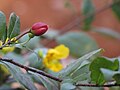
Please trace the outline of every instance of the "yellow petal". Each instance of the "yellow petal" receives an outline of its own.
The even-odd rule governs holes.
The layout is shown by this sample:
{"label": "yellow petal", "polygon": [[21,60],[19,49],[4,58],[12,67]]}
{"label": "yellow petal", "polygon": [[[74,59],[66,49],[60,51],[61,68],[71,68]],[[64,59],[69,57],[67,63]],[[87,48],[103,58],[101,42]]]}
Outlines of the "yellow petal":
{"label": "yellow petal", "polygon": [[59,52],[60,53],[57,57],[60,59],[65,58],[69,55],[69,48],[63,45],[58,45],[60,46],[55,47],[55,50]]}
{"label": "yellow petal", "polygon": [[66,46],[62,45],[60,45],[58,46],[53,49],[49,49],[46,55],[43,60],[43,62],[46,68],[48,68],[53,71],[56,72],[57,72],[63,69],[63,65],[62,64],[59,60],[65,58],[69,55],[69,50]]}
{"label": "yellow petal", "polygon": [[46,57],[47,58],[50,60],[55,60],[59,59],[59,56],[60,54],[57,50],[53,49],[49,49],[47,54]]}
{"label": "yellow petal", "polygon": [[14,47],[4,47],[3,49],[2,47],[2,52],[5,53],[11,52],[16,48]]}
{"label": "yellow petal", "polygon": [[63,69],[63,66],[61,65],[57,66],[58,67],[54,66],[53,66],[50,68],[49,69],[54,72],[58,72]]}
{"label": "yellow petal", "polygon": [[2,46],[2,41],[0,41],[0,46]]}
{"label": "yellow petal", "polygon": [[44,64],[46,68],[47,68],[55,72],[57,72],[63,69],[63,66],[60,61],[56,60],[48,60],[46,57],[43,61]]}

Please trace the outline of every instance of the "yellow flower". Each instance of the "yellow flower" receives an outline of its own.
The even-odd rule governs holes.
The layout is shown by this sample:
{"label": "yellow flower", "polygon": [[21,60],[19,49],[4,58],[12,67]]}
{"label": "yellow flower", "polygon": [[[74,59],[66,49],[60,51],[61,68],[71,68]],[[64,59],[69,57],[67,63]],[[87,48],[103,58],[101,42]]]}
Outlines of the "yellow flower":
{"label": "yellow flower", "polygon": [[63,65],[61,64],[60,60],[67,57],[69,54],[69,50],[66,46],[62,45],[60,45],[58,46],[53,49],[49,49],[46,55],[43,60],[43,62],[45,66],[46,67],[55,72],[57,72],[63,69]]}
{"label": "yellow flower", "polygon": [[[14,51],[15,47],[14,46],[10,46],[6,45],[8,46],[2,48],[2,52],[6,54],[7,53]],[[1,40],[0,42],[0,46],[2,46],[3,42]],[[5,42],[6,43],[7,43],[9,39],[7,38]],[[12,38],[11,41],[14,41],[15,39],[16,38]]]}
{"label": "yellow flower", "polygon": [[6,47],[2,48],[2,52],[6,54],[7,53],[14,51],[15,47],[11,46],[12,47]]}

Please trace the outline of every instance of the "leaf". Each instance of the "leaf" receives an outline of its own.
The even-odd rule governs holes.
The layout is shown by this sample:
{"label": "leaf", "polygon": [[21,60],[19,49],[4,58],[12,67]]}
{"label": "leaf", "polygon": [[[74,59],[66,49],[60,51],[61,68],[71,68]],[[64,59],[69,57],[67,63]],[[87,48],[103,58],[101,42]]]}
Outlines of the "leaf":
{"label": "leaf", "polygon": [[86,64],[80,68],[76,70],[72,73],[71,77],[73,80],[73,82],[78,83],[76,82],[83,81],[89,79],[90,75],[89,66],[89,64]]}
{"label": "leaf", "polygon": [[71,10],[71,11],[74,15],[76,13],[76,9],[73,4],[70,0],[63,0],[65,1],[64,4],[65,8],[69,8],[67,9]]}
{"label": "leaf", "polygon": [[4,43],[7,37],[6,22],[6,18],[3,12],[0,11],[0,41],[1,39]]}
{"label": "leaf", "polygon": [[114,2],[113,6],[112,4],[112,9],[119,21],[120,21],[120,1],[116,0],[113,0]]}
{"label": "leaf", "polygon": [[3,83],[4,84],[5,81],[9,74],[10,74],[8,70],[4,65],[0,63],[0,87]]}
{"label": "leaf", "polygon": [[15,37],[20,34],[20,20],[18,16],[17,17],[15,13],[11,13],[9,20],[8,31],[8,38],[10,38],[10,39],[14,37]]}
{"label": "leaf", "polygon": [[[25,46],[31,48],[29,49],[33,49],[37,47],[38,49],[38,47],[42,47],[42,44],[38,43],[40,42],[40,38],[39,37],[35,37],[31,39]],[[28,34],[25,35],[21,38],[20,38],[19,42],[20,40],[21,44],[27,41],[29,38]]]}
{"label": "leaf", "polygon": [[29,73],[33,74],[33,78],[37,80],[38,81],[42,82],[42,83],[46,88],[48,90],[59,90],[58,87],[59,86],[55,84],[57,84],[57,81],[56,83],[54,82],[50,79],[46,77],[36,73],[31,72]]}
{"label": "leaf", "polygon": [[59,77],[63,79],[67,77],[76,70],[82,66],[80,65],[84,62],[82,61],[93,59],[91,58],[96,57],[94,56],[98,54],[104,49],[100,49],[93,51],[83,56],[70,64],[64,69],[59,72]]}
{"label": "leaf", "polygon": [[13,90],[13,88],[9,85],[3,84],[5,85],[0,86],[0,90]]}
{"label": "leaf", "polygon": [[101,67],[101,72],[102,72],[106,81],[110,81],[114,79],[113,78],[114,75],[120,73],[117,71],[113,71],[108,69],[102,68]]}
{"label": "leaf", "polygon": [[91,75],[91,79],[93,82],[94,83],[101,85],[105,83],[105,78],[103,74],[100,69],[103,68],[111,70],[115,71],[113,70],[118,70],[119,68],[119,62],[116,58],[114,61],[110,61],[110,60],[104,57],[99,57],[95,59],[94,59],[90,66]]}
{"label": "leaf", "polygon": [[80,90],[104,90],[104,88],[102,87],[80,87],[79,86]]}
{"label": "leaf", "polygon": [[120,72],[116,74],[112,77],[115,79],[115,80],[117,84],[120,84]]}
{"label": "leaf", "polygon": [[23,64],[25,63],[25,59],[19,54],[17,54],[13,52],[11,53],[7,53],[9,54],[4,55],[4,58],[13,58],[15,60],[12,60],[18,63]]}
{"label": "leaf", "polygon": [[55,30],[51,28],[44,34],[45,35],[40,37],[45,37],[49,39],[53,39],[59,35],[59,31],[57,30]]}
{"label": "leaf", "polygon": [[[86,30],[90,29],[91,28],[91,24],[94,19],[94,10],[95,12],[94,6],[92,2],[92,0],[83,0],[83,1],[82,5],[83,3],[82,7],[82,11],[83,15],[87,17],[84,21],[83,29]],[[88,16],[89,16],[89,17],[88,18]]]}
{"label": "leaf", "polygon": [[35,87],[33,82],[31,78],[29,78],[31,77],[21,71],[18,67],[9,63],[5,62],[3,63],[6,65],[13,76],[19,83],[29,90],[37,90],[37,88]]}
{"label": "leaf", "polygon": [[73,55],[73,56],[78,58],[84,55],[85,54],[97,49],[98,47],[97,43],[93,40],[95,39],[93,39],[85,33],[81,32],[80,33],[76,32],[70,32],[66,34],[58,37],[56,39],[59,44],[63,44],[69,48],[70,50],[70,54]]}
{"label": "leaf", "polygon": [[71,83],[62,83],[61,85],[61,89],[59,90],[75,90],[76,86]]}
{"label": "leaf", "polygon": [[30,54],[27,58],[27,59],[29,62],[29,66],[39,69],[43,69],[44,68],[43,65],[44,67],[42,60],[39,58],[40,57],[35,54],[37,53],[34,53]]}
{"label": "leaf", "polygon": [[120,87],[110,87],[109,90],[120,90]]}
{"label": "leaf", "polygon": [[111,29],[107,28],[93,28],[92,30],[95,32],[97,32],[104,35],[112,37],[118,39],[120,39],[120,33],[117,32]]}

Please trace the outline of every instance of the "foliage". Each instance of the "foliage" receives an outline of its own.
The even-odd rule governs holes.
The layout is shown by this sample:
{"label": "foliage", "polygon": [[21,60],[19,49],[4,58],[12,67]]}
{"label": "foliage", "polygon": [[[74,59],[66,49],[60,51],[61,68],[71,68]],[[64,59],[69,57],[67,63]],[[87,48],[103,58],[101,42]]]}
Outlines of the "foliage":
{"label": "foliage", "polygon": [[[48,29],[48,25],[40,22],[35,24],[27,31],[21,34],[20,33],[20,20],[18,16],[14,13],[11,13],[8,24],[6,22],[6,18],[4,13],[0,11],[0,90],[9,89],[9,90],[14,87],[11,87],[14,82],[18,83],[22,85],[15,89],[21,88],[19,89],[23,90],[22,89],[34,90],[38,90],[38,87],[36,87],[36,83],[44,87],[48,90],[75,90],[79,89],[83,90],[87,89],[94,90],[99,90],[103,89],[101,86],[107,85],[108,86],[119,86],[120,82],[120,58],[111,58],[103,57],[101,54],[104,50],[100,48],[94,39],[84,32],[69,32],[61,36],[59,31],[50,30],[43,36],[40,35],[44,34]],[[90,0],[84,0],[82,3],[82,13],[86,18],[84,19],[83,26],[83,30],[87,30],[92,29],[91,25],[94,19],[95,9],[93,2]],[[40,41],[45,40],[43,39],[55,40],[59,45],[54,48],[46,48]],[[118,39],[120,38],[118,33],[112,31],[107,29],[99,31],[93,29],[92,31],[100,33],[117,38]],[[120,6],[118,0],[115,0],[113,6],[112,4],[112,9],[118,18],[118,20],[120,19],[119,10]],[[62,61],[71,59],[71,57],[75,59],[68,65],[63,69],[64,65],[63,65]],[[100,87],[101,87],[101,88],[92,88],[92,86]],[[87,88],[81,87],[83,86],[88,86]],[[72,4],[73,3],[69,3],[71,8]],[[66,57],[71,56],[68,58]],[[112,88],[109,89],[112,90]],[[70,51],[70,56],[69,54]]]}
{"label": "foliage", "polygon": [[[97,49],[98,47],[97,43],[95,42],[93,38],[92,38],[88,35],[86,33],[80,32],[81,33],[77,32],[79,33],[75,32],[67,32],[69,33],[64,34],[66,35],[58,36],[56,39],[59,44],[63,44],[67,46],[68,47],[69,47],[71,55],[78,58],[89,52]],[[80,48],[80,50],[77,49]]]}
{"label": "foliage", "polygon": [[[118,2],[120,0],[114,0],[114,4],[115,2],[116,4],[113,5],[112,8],[113,11],[117,17],[120,22],[120,2]],[[118,3],[116,3],[117,1]]]}
{"label": "foliage", "polygon": [[[83,15],[87,17],[84,21],[83,29],[86,30],[90,29],[91,27],[91,23],[93,22],[94,18],[94,14],[95,10],[94,6],[92,2],[92,0],[83,0],[82,9],[82,11]],[[89,17],[86,16],[90,15],[89,16]]]}

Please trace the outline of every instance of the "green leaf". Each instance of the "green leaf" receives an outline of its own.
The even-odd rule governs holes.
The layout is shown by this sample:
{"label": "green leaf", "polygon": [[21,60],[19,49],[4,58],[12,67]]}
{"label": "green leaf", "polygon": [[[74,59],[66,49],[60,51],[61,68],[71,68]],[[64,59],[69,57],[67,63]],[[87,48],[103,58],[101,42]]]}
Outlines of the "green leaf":
{"label": "green leaf", "polygon": [[[40,42],[40,38],[39,37],[35,37],[33,38],[29,41],[29,42],[25,44],[25,46],[31,48],[29,49],[33,49],[37,47],[38,49],[38,47],[42,47],[42,44],[38,43]],[[21,44],[27,41],[29,38],[28,34],[25,35],[21,38],[20,39]]]}
{"label": "green leaf", "polygon": [[20,20],[18,16],[14,13],[11,13],[9,20],[8,31],[8,38],[10,38],[10,39],[14,37],[15,37],[20,34]]}
{"label": "green leaf", "polygon": [[70,0],[64,0],[64,4],[65,8],[69,8],[67,9],[71,10],[71,11],[74,15],[76,13],[76,9],[73,4]]}
{"label": "green leaf", "polygon": [[3,63],[6,65],[13,76],[19,83],[29,90],[37,90],[37,88],[35,87],[33,82],[31,78],[29,78],[31,77],[21,71],[18,67],[12,64],[5,62]]}
{"label": "green leaf", "polygon": [[120,39],[120,33],[117,32],[111,29],[107,28],[93,28],[92,31],[97,32],[106,36],[108,36],[116,39]]}
{"label": "green leaf", "polygon": [[110,69],[101,68],[101,72],[102,72],[106,81],[110,81],[113,80],[113,76],[119,73],[118,71],[108,70]]}
{"label": "green leaf", "polygon": [[59,90],[75,90],[76,86],[71,83],[62,83],[61,85],[61,89]]}
{"label": "green leaf", "polygon": [[11,53],[7,53],[9,54],[4,55],[4,58],[13,58],[15,60],[12,60],[18,63],[23,64],[26,62],[24,58],[19,54],[17,54],[13,52]]}
{"label": "green leaf", "polygon": [[109,90],[120,90],[120,89],[119,85],[118,87],[110,87]]}
{"label": "green leaf", "polygon": [[81,68],[81,63],[82,65],[83,61],[88,60],[95,58],[96,55],[100,53],[103,49],[100,49],[93,51],[83,56],[70,64],[64,69],[63,70],[59,72],[59,77],[63,79],[67,77],[69,77],[69,75],[70,75],[76,70],[80,68]]}
{"label": "green leaf", "polygon": [[42,36],[40,37],[46,37],[44,38],[52,39],[56,38],[59,34],[59,30],[55,30],[51,28]]}
{"label": "green leaf", "polygon": [[110,81],[115,80],[117,84],[120,84],[120,71],[118,70],[119,71],[114,71],[107,69],[102,68],[101,70],[104,75],[106,81]]}
{"label": "green leaf", "polygon": [[[43,68],[43,63],[39,56],[38,56],[37,52],[32,52],[34,53],[29,54],[27,58],[26,58],[28,62],[29,60],[29,66],[39,69],[43,69],[44,67]],[[39,48],[39,50],[40,50],[40,49]]]}
{"label": "green leaf", "polygon": [[113,61],[110,60],[106,58],[102,57],[97,57],[99,58],[94,59],[90,66],[91,75],[91,79],[93,82],[94,83],[101,85],[105,83],[105,78],[103,74],[100,69],[103,68],[111,70],[115,71],[113,70],[118,70],[119,68],[119,63],[118,59],[116,59]]}
{"label": "green leaf", "polygon": [[[94,10],[95,12],[94,6],[92,2],[92,0],[83,0],[83,1],[82,5],[83,3],[82,8],[82,12],[85,17],[87,17],[84,21],[83,29],[86,30],[90,29],[91,28],[91,24],[94,19]],[[89,16],[89,17],[88,18],[88,16]]]}
{"label": "green leaf", "polygon": [[9,85],[5,84],[1,86],[0,85],[0,90],[13,90],[13,88]]}
{"label": "green leaf", "polygon": [[86,54],[92,51],[97,49],[98,48],[97,43],[93,40],[95,39],[93,39],[85,33],[81,32],[80,33],[78,32],[70,32],[64,35],[60,36],[57,38],[56,39],[59,44],[63,44],[67,46],[70,50],[70,54],[73,55],[73,56],[78,58],[84,55],[85,54]]}
{"label": "green leaf", "polygon": [[120,1],[116,0],[113,0],[115,4],[112,6],[112,9],[119,21],[120,21]]}
{"label": "green leaf", "polygon": [[0,11],[0,41],[1,39],[4,43],[6,39],[7,38],[7,34],[6,23],[6,18],[3,12]]}
{"label": "green leaf", "polygon": [[33,73],[33,78],[37,80],[38,81],[39,81],[45,86],[47,90],[60,90],[58,88],[58,84],[55,80],[55,82],[48,78],[44,76],[40,75],[39,74],[30,72],[32,75]]}
{"label": "green leaf", "polygon": [[119,83],[120,85],[120,71],[119,73],[114,75],[113,77],[118,85]]}
{"label": "green leaf", "polygon": [[[80,90],[106,90],[102,87],[80,87],[79,86]],[[79,89],[78,88],[78,90],[79,90]]]}
{"label": "green leaf", "polygon": [[5,81],[9,74],[10,74],[8,70],[4,65],[0,63],[0,87],[3,83],[4,84]]}
{"label": "green leaf", "polygon": [[76,82],[83,81],[89,79],[90,75],[89,66],[89,64],[86,64],[80,68],[76,70],[72,73],[71,77],[73,80],[73,82],[78,83]]}

